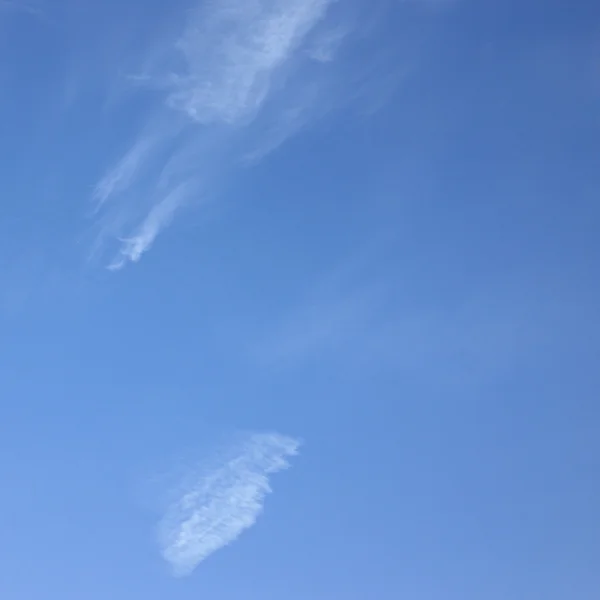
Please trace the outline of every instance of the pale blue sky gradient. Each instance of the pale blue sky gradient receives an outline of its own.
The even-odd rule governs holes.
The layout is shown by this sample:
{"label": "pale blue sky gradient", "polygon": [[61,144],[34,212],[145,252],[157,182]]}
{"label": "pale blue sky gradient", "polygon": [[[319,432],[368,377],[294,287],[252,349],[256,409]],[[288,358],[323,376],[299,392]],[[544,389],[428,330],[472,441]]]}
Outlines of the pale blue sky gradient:
{"label": "pale blue sky gradient", "polygon": [[600,594],[600,368],[600,207],[600,5],[590,0],[422,0],[247,0],[153,1],[14,0],[0,4],[0,598],[14,599],[219,599],[594,600]]}

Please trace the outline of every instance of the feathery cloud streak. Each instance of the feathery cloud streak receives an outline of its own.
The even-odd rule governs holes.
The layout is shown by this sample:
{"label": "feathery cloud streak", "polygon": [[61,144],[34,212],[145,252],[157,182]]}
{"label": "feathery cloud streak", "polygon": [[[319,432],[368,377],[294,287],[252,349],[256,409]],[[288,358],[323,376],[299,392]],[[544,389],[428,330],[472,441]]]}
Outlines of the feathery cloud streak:
{"label": "feathery cloud streak", "polygon": [[272,78],[276,71],[288,61],[306,35],[324,15],[330,0],[221,0],[218,9],[206,14],[206,10],[199,10],[191,20],[177,46],[185,60],[186,68],[184,72],[173,77],[168,84],[171,89],[167,100],[168,106],[183,112],[196,121],[203,123],[221,122],[235,123],[252,117],[268,97]]}
{"label": "feathery cloud streak", "polygon": [[[218,184],[217,173],[243,162],[235,153],[246,143],[253,124],[260,117],[261,130],[268,131],[269,140],[254,139],[246,151],[246,158],[261,158],[298,130],[307,119],[305,107],[274,108],[273,99],[287,97],[284,91],[302,61],[319,62],[302,49],[334,0],[215,0],[191,11],[181,34],[171,45],[152,53],[141,73],[129,79],[140,99],[154,98],[156,103],[138,137],[120,159],[96,184],[92,199],[96,207],[99,245],[110,239],[118,240],[120,247],[108,268],[119,269],[129,262],[136,262],[149,249],[159,232],[167,225],[178,208],[187,202],[197,202],[207,188]],[[315,95],[303,98],[306,103],[312,103]]]}
{"label": "feathery cloud streak", "polygon": [[300,444],[298,440],[277,434],[253,434],[236,447],[222,456],[209,468],[200,473],[182,490],[179,498],[170,505],[159,526],[159,541],[163,557],[170,565],[175,576],[190,575],[196,567],[212,553],[236,540],[241,533],[253,525],[262,511],[266,495],[271,492],[269,476],[288,467],[288,457],[296,455]]}

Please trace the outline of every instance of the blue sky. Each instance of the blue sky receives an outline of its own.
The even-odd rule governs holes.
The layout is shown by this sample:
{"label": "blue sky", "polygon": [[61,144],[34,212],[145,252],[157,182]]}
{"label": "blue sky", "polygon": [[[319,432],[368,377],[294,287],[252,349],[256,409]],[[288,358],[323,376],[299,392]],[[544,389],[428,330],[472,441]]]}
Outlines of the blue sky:
{"label": "blue sky", "polygon": [[600,285],[598,278],[600,210],[600,6],[590,0],[571,3],[554,0],[226,0],[176,1],[0,0],[0,475],[0,594],[1,598],[114,599],[211,598],[475,600],[597,598],[600,587],[599,440]]}

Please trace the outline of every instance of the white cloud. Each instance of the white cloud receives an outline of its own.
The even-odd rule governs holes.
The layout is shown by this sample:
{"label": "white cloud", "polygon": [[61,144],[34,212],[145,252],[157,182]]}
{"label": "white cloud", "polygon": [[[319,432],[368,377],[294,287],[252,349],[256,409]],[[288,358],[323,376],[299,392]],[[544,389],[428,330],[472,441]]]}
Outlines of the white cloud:
{"label": "white cloud", "polygon": [[153,207],[138,229],[132,237],[122,240],[122,245],[119,256],[108,266],[109,270],[117,270],[123,267],[126,261],[137,262],[146,251],[150,248],[161,229],[169,223],[176,211],[186,200],[191,183],[186,181],[171,191],[158,203]]}
{"label": "white cloud", "polygon": [[[122,244],[108,268],[115,270],[139,259],[182,204],[196,200],[199,194],[198,186],[192,183],[201,179],[205,185],[216,179],[218,174],[242,161],[234,154],[254,120],[272,98],[275,88],[275,79],[291,69],[303,41],[325,15],[331,0],[217,0],[192,9],[180,37],[162,51],[156,51],[141,75],[130,79],[140,94],[150,91],[159,102],[138,138],[115,165],[98,182],[92,195],[98,214],[98,245],[115,236]],[[289,108],[280,114],[272,106],[274,126],[266,118],[269,139],[258,144],[261,148],[252,155],[254,159],[281,144],[286,136],[294,134],[305,121],[304,113],[291,113]],[[266,125],[262,116],[260,126]]]}
{"label": "white cloud", "polygon": [[[236,170],[259,162],[291,138],[332,112],[372,99],[372,95],[388,98],[399,79],[386,71],[397,72],[398,61],[388,58],[370,30],[371,46],[358,67],[345,63],[339,48],[365,26],[366,9],[343,5],[335,0],[215,0],[200,3],[187,14],[178,36],[147,50],[143,69],[127,80],[136,92],[128,97],[127,108],[130,112],[136,100],[148,115],[136,140],[124,151],[121,159],[98,181],[91,196],[96,208],[96,255],[116,240],[120,245],[108,265],[114,271],[140,259],[183,204],[193,204],[234,175]],[[373,56],[380,56],[381,69],[371,69]],[[381,92],[381,78],[388,82]]]}
{"label": "white cloud", "polygon": [[232,124],[253,116],[268,96],[272,75],[286,63],[306,35],[324,15],[331,0],[222,0],[208,9],[203,6],[195,12],[177,46],[185,61],[185,69],[171,77],[168,105],[183,112],[196,121],[203,123],[223,122]]}
{"label": "white cloud", "polygon": [[236,540],[241,533],[253,525],[262,511],[266,495],[271,492],[268,476],[289,467],[288,458],[298,453],[299,441],[279,434],[253,434],[223,454],[208,468],[204,469],[193,479],[188,478],[178,498],[171,504],[159,525],[159,539],[162,555],[172,568],[174,576],[188,576],[200,563],[213,553]]}

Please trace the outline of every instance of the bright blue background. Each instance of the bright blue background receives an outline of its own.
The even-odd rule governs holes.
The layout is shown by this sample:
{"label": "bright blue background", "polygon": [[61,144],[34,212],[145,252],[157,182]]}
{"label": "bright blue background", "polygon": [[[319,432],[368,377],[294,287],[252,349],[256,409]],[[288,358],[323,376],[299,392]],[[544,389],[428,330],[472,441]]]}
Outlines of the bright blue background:
{"label": "bright blue background", "polygon": [[[73,1],[39,4],[39,13],[0,4],[0,462],[0,597],[13,599],[237,598],[596,599],[600,589],[599,269],[600,193],[600,6],[595,2],[460,0],[450,3],[387,2],[370,41],[390,48],[381,80],[406,60],[407,74],[376,110],[339,109],[304,130],[252,168],[238,169],[213,203],[181,214],[139,263],[114,274],[86,261],[90,189],[134,134],[139,106],[114,107],[113,74],[160,31],[164,17],[183,6],[154,2],[94,3]],[[290,471],[274,476],[263,516],[237,542],[210,557],[189,580],[170,579],[154,542],[156,518],[138,485],[149,471],[215,433],[239,430],[283,432],[306,440]],[[359,69],[365,60],[359,49],[349,55]]]}

